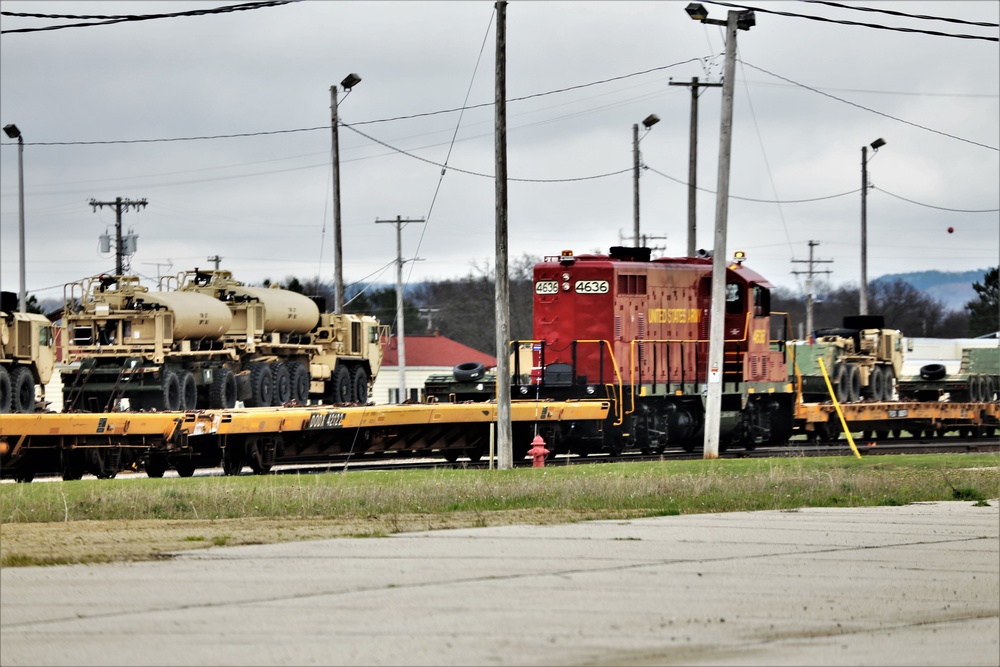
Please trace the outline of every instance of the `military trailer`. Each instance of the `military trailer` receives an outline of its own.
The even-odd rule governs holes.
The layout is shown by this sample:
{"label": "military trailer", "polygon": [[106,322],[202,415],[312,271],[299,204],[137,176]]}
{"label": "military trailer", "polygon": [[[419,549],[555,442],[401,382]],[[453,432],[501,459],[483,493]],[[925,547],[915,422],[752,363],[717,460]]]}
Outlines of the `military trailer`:
{"label": "military trailer", "polygon": [[964,347],[961,351],[961,363],[957,373],[949,373],[944,363],[932,363],[923,365],[917,375],[910,375],[900,378],[898,383],[901,400],[965,402],[980,403],[997,402],[1000,389],[1000,341],[993,347]]}

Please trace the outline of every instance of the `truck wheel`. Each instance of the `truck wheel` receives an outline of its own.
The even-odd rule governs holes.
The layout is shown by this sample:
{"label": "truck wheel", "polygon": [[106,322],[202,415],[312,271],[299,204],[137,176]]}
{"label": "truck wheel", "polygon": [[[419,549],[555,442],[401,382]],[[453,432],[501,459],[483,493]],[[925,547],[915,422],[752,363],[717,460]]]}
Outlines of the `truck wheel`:
{"label": "truck wheel", "polygon": [[260,362],[255,362],[250,365],[251,373],[250,372],[251,398],[252,406],[259,407],[271,406],[273,394],[273,374],[270,368],[266,363]]}
{"label": "truck wheel", "polygon": [[193,411],[197,409],[197,385],[193,375],[190,371],[179,371],[178,378],[181,388],[181,399],[180,404],[182,409],[186,411]]}
{"label": "truck wheel", "polygon": [[330,381],[332,388],[331,394],[333,403],[341,404],[350,403],[352,396],[350,374],[349,370],[345,366],[341,365],[336,368]]}
{"label": "truck wheel", "polygon": [[283,363],[273,363],[273,403],[277,406],[283,405],[291,400],[291,389],[290,376],[287,364]]}
{"label": "truck wheel", "polygon": [[888,402],[893,401],[895,375],[894,370],[889,365],[883,368],[883,390],[881,400]]}
{"label": "truck wheel", "polygon": [[883,367],[874,365],[869,376],[869,383],[865,393],[869,397],[876,401],[883,401],[883,386],[884,382]]}
{"label": "truck wheel", "polygon": [[837,401],[841,403],[845,403],[849,401],[850,394],[848,385],[849,379],[847,368],[843,363],[839,363],[834,366],[831,381]]}
{"label": "truck wheel", "polygon": [[847,373],[849,393],[849,402],[856,402],[860,400],[861,390],[861,385],[860,370],[858,366],[854,364],[849,364],[847,367]]}
{"label": "truck wheel", "polygon": [[237,390],[237,386],[235,377],[231,370],[227,368],[220,368],[215,370],[212,384],[209,390],[209,409],[231,409],[235,406]]}
{"label": "truck wheel", "polygon": [[289,362],[291,398],[302,405],[306,405],[309,399],[310,377],[308,368],[302,362]]}
{"label": "truck wheel", "polygon": [[11,405],[11,384],[9,375],[6,367],[0,366],[0,414],[10,413]]}
{"label": "truck wheel", "polygon": [[353,398],[357,403],[366,404],[369,398],[368,375],[363,367],[359,366],[352,371]]}
{"label": "truck wheel", "polygon": [[177,411],[181,409],[182,405],[182,389],[180,379],[176,373],[170,372],[165,372],[162,378],[161,394],[163,410],[170,411]]}
{"label": "truck wheel", "polygon": [[34,380],[30,371],[27,367],[19,366],[13,369],[10,377],[11,411],[18,413],[30,413],[34,412],[35,406],[35,389]]}

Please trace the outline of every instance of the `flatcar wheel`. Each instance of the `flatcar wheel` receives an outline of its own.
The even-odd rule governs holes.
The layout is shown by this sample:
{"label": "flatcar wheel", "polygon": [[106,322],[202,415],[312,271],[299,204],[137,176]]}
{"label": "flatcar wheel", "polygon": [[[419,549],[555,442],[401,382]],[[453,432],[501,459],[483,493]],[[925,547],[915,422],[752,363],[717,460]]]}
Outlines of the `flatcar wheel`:
{"label": "flatcar wheel", "polygon": [[174,466],[179,476],[185,478],[192,477],[196,469],[196,467],[194,459],[190,457],[182,457],[184,458],[179,458],[174,461]]}
{"label": "flatcar wheel", "polygon": [[164,475],[168,465],[165,457],[161,455],[151,454],[148,456],[144,466],[146,474],[150,478],[162,478]]}
{"label": "flatcar wheel", "polygon": [[482,448],[474,448],[465,450],[466,456],[468,457],[469,461],[474,463],[479,461],[482,457],[484,453]]}
{"label": "flatcar wheel", "polygon": [[15,482],[20,483],[30,483],[34,479],[36,472],[35,468],[32,462],[30,461],[24,461],[19,465],[14,473]]}
{"label": "flatcar wheel", "polygon": [[224,474],[227,476],[238,476],[242,472],[245,456],[241,445],[230,444],[224,448],[222,464]]}
{"label": "flatcar wheel", "polygon": [[456,463],[458,459],[460,454],[460,450],[451,449],[443,450],[443,456],[447,462],[452,463]]}
{"label": "flatcar wheel", "polygon": [[84,473],[84,463],[81,455],[77,450],[65,449],[60,452],[61,461],[60,465],[63,481],[73,481],[81,479]]}

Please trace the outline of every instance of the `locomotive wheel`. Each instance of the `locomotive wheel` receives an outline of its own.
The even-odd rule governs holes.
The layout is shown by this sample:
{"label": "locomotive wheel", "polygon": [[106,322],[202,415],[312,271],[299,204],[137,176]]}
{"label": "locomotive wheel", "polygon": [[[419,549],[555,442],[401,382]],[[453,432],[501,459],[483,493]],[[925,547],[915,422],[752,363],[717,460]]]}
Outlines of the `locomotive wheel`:
{"label": "locomotive wheel", "polygon": [[357,365],[351,373],[352,393],[353,400],[361,404],[367,404],[369,396],[368,375],[363,367]]}
{"label": "locomotive wheel", "polygon": [[310,378],[308,369],[302,362],[289,362],[290,385],[291,391],[291,399],[296,401],[303,406],[308,403],[309,398]]}
{"label": "locomotive wheel", "polygon": [[338,365],[330,381],[331,387],[330,395],[333,403],[342,404],[350,403],[352,397],[350,372],[346,366]]}
{"label": "locomotive wheel", "polygon": [[273,394],[273,374],[270,367],[266,363],[260,362],[255,362],[250,365],[251,402],[253,407],[265,407],[271,405]]}
{"label": "locomotive wheel", "polygon": [[290,374],[286,363],[275,363],[273,366],[273,405],[280,406],[290,401],[292,396],[291,391]]}
{"label": "locomotive wheel", "polygon": [[10,413],[12,396],[11,395],[11,386],[10,377],[6,367],[0,366],[0,414]]}
{"label": "locomotive wheel", "polygon": [[181,409],[188,411],[193,411],[197,409],[197,387],[195,379],[193,375],[190,371],[179,371],[178,376],[179,382],[181,386]]}
{"label": "locomotive wheel", "polygon": [[30,413],[34,412],[35,406],[35,391],[34,380],[30,371],[27,367],[19,366],[14,368],[10,375],[10,408],[12,412],[18,413]]}
{"label": "locomotive wheel", "polygon": [[144,467],[146,473],[149,478],[161,478],[163,477],[168,466],[165,456],[150,454],[147,458]]}
{"label": "locomotive wheel", "polygon": [[230,409],[235,406],[237,390],[237,386],[235,377],[231,370],[227,368],[220,368],[215,370],[212,384],[209,390],[209,408],[214,409]]}

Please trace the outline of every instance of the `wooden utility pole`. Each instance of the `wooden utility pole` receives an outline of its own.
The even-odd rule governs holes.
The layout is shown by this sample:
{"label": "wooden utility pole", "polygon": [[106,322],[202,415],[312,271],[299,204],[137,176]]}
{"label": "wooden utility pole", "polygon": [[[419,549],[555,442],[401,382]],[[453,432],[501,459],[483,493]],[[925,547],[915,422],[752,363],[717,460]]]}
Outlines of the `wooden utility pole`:
{"label": "wooden utility pole", "polygon": [[791,273],[795,275],[805,274],[807,277],[806,284],[807,298],[806,335],[810,335],[814,328],[813,308],[814,304],[814,298],[813,289],[814,283],[813,279],[815,274],[820,273],[831,274],[830,270],[820,271],[814,270],[814,265],[820,263],[832,263],[833,260],[814,260],[813,255],[813,248],[820,243],[812,240],[808,241],[809,249],[809,260],[792,260],[793,263],[808,263],[809,266],[808,271],[792,271]]}
{"label": "wooden utility pole", "polygon": [[495,175],[496,278],[495,282],[496,346],[497,370],[496,378],[497,394],[497,431],[498,469],[509,469],[513,468],[513,454],[511,410],[509,343],[510,338],[508,257],[506,131],[506,109],[505,26],[506,0],[500,0],[495,4],[497,12],[495,73],[495,151],[496,166]]}
{"label": "wooden utility pole", "polygon": [[207,261],[213,262],[215,270],[218,271],[220,267],[220,265],[222,258],[218,255],[207,257]]}
{"label": "wooden utility pole", "polygon": [[698,124],[698,109],[699,87],[721,87],[722,83],[699,83],[698,77],[693,77],[690,83],[685,83],[669,81],[668,85],[675,86],[689,86],[691,90],[691,105],[689,149],[688,205],[688,221],[687,256],[692,257],[696,255],[696,206],[697,184],[697,146]]}
{"label": "wooden utility pole", "polygon": [[397,250],[397,274],[396,285],[397,307],[397,341],[399,384],[399,390],[398,403],[406,401],[406,383],[405,374],[406,370],[405,351],[405,338],[403,285],[402,281],[403,261],[401,247],[401,229],[404,224],[413,223],[424,223],[426,219],[402,219],[400,215],[394,220],[382,220],[376,219],[375,223],[390,223],[396,225]]}
{"label": "wooden utility pole", "polygon": [[121,227],[122,217],[122,212],[132,208],[138,209],[145,207],[147,203],[146,199],[137,200],[125,199],[118,196],[114,202],[99,202],[92,198],[89,202],[95,213],[98,207],[110,206],[114,206],[116,213],[116,276],[124,276],[123,261],[124,252]]}

